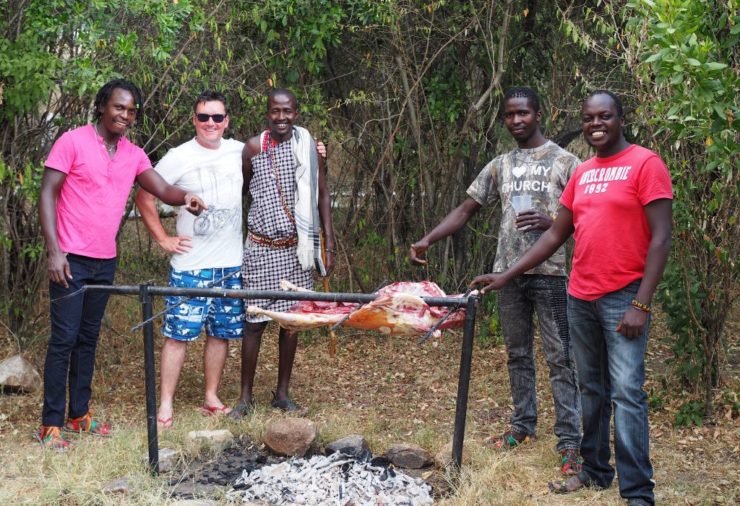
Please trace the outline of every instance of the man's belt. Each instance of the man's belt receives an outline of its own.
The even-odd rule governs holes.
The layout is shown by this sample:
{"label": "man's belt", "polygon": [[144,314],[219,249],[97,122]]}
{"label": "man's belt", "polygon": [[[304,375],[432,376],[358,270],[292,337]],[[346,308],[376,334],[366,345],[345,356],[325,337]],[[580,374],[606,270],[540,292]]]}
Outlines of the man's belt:
{"label": "man's belt", "polygon": [[280,249],[290,248],[296,246],[298,243],[298,236],[280,238],[276,239],[271,238],[257,234],[251,231],[249,231],[247,235],[247,239],[257,244],[271,248]]}

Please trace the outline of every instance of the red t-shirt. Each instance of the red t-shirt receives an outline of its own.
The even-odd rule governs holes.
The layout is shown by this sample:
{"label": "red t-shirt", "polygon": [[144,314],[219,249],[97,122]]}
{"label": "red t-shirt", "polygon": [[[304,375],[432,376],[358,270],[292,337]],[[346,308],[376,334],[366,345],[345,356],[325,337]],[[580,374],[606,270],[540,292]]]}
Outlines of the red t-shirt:
{"label": "red t-shirt", "polygon": [[584,300],[594,300],[606,294],[623,288],[630,283],[643,277],[646,258],[651,236],[644,208],[649,203],[658,199],[672,199],[672,185],[667,167],[656,153],[637,145],[631,145],[626,149],[608,158],[594,157],[579,165],[563,191],[560,202],[573,213],[575,248],[568,291],[574,297]]}

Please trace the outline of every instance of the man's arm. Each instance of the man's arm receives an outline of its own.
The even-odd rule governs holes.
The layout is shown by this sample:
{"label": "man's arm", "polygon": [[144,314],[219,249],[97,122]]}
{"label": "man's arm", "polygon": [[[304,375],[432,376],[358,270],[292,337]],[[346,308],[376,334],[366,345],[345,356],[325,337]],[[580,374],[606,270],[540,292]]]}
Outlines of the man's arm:
{"label": "man's arm", "polygon": [[431,231],[421,239],[412,245],[409,254],[410,260],[414,263],[421,265],[425,265],[427,260],[420,258],[428,249],[432,244],[457,232],[466,224],[468,220],[480,210],[481,206],[478,202],[469,197],[465,201],[452,211]]}
{"label": "man's arm", "polygon": [[[647,204],[644,208],[651,234],[651,238],[648,249],[644,274],[635,298],[639,302],[649,307],[653,296],[664,270],[671,247],[672,215],[672,199],[657,199]],[[637,308],[630,306],[623,316],[616,330],[628,338],[635,338],[642,334],[647,317],[647,313]]]}
{"label": "man's arm", "polygon": [[175,206],[184,206],[191,213],[197,215],[203,210],[207,209],[207,205],[197,196],[168,183],[153,169],[149,169],[139,174],[136,179],[140,186],[146,191],[155,196],[167,204]]}
{"label": "man's arm", "polygon": [[503,273],[491,273],[477,276],[470,284],[470,288],[481,285],[486,285],[480,290],[481,294],[502,288],[509,280],[535,267],[550,257],[568,238],[574,231],[572,211],[562,205],[554,222],[524,254],[517,262]]}
{"label": "man's arm", "polygon": [[245,196],[248,192],[249,185],[253,174],[252,169],[251,158],[259,154],[261,149],[259,136],[254,136],[245,145],[242,152],[243,191],[242,192]]}
{"label": "man's arm", "polygon": [[178,253],[180,254],[188,252],[191,248],[191,237],[183,236],[169,236],[162,225],[156,205],[156,198],[150,193],[140,188],[136,194],[135,201],[138,209],[145,225],[153,239],[166,251],[171,254]]}
{"label": "man's arm", "polygon": [[59,194],[66,178],[66,174],[60,171],[46,167],[43,175],[39,200],[39,213],[42,232],[45,241],[48,257],[48,272],[50,281],[68,287],[67,279],[72,279],[71,271],[66,257],[66,253],[61,250],[58,243],[57,228],[56,207]]}
{"label": "man's arm", "polygon": [[327,183],[326,165],[322,156],[318,156],[319,167],[318,176],[318,188],[319,192],[318,199],[318,207],[322,230],[324,237],[324,243],[326,263],[325,264],[327,274],[333,270],[334,265],[335,243],[332,218],[331,213],[331,201]]}

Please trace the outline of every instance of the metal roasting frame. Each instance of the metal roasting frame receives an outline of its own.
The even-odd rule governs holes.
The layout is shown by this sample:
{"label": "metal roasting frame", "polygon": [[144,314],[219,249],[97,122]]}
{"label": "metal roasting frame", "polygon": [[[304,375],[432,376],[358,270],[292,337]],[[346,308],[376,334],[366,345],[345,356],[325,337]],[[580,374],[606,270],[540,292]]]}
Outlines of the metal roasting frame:
{"label": "metal roasting frame", "polygon": [[[155,474],[159,474],[159,460],[156,412],[156,388],[154,348],[153,296],[220,297],[252,299],[291,300],[305,300],[335,302],[369,303],[377,298],[376,294],[328,293],[325,292],[301,291],[292,292],[271,290],[240,290],[161,287],[147,284],[137,286],[115,285],[87,285],[84,291],[103,292],[113,295],[138,295],[142,308],[144,351],[148,446],[148,459],[151,471]],[[461,468],[469,389],[476,314],[480,299],[479,295],[469,295],[465,297],[421,297],[429,306],[466,307],[460,363],[452,451],[452,463],[457,472]]]}

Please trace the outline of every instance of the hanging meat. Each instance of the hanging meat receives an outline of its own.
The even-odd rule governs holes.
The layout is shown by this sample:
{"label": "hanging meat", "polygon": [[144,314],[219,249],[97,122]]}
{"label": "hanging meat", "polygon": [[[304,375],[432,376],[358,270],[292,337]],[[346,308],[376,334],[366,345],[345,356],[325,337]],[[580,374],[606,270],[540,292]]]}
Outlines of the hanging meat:
{"label": "hanging meat", "polygon": [[[247,307],[247,312],[254,315],[265,315],[277,322],[281,327],[291,330],[302,330],[336,324],[345,319],[342,325],[358,329],[378,331],[387,335],[418,336],[427,332],[450,311],[446,307],[428,306],[421,297],[448,297],[437,284],[429,281],[422,282],[398,282],[390,284],[377,291],[377,297],[371,302],[365,304],[315,301],[300,301],[287,312],[276,312],[265,310],[252,306]],[[437,337],[440,329],[462,326],[465,315],[464,309],[458,309],[448,316],[433,334]],[[285,290],[302,290],[284,281],[280,287]],[[450,297],[460,297],[463,295],[453,295]]]}

